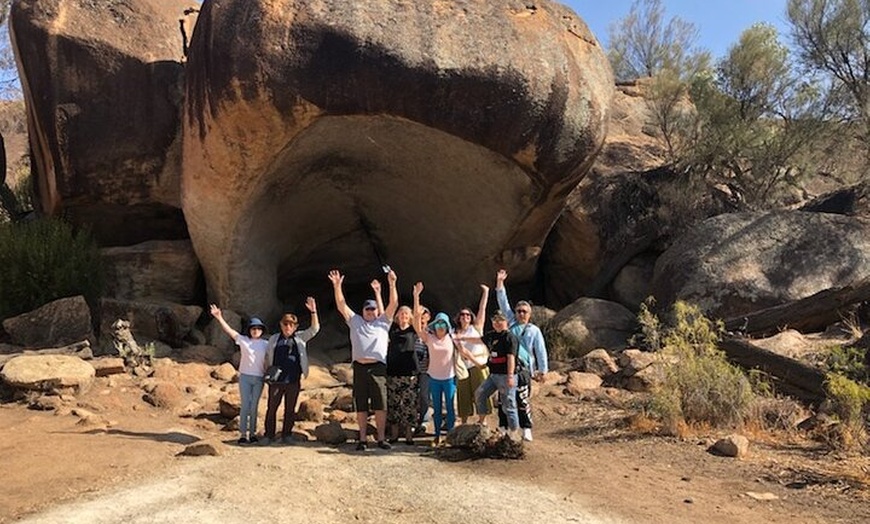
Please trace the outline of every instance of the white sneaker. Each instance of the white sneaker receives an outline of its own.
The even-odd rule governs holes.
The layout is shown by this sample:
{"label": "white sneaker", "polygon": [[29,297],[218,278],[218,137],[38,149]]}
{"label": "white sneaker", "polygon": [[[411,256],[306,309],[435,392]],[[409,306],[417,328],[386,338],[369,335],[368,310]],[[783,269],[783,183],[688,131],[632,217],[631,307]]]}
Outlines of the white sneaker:
{"label": "white sneaker", "polygon": [[522,437],[524,441],[531,441],[533,440],[531,428],[524,428],[522,432]]}

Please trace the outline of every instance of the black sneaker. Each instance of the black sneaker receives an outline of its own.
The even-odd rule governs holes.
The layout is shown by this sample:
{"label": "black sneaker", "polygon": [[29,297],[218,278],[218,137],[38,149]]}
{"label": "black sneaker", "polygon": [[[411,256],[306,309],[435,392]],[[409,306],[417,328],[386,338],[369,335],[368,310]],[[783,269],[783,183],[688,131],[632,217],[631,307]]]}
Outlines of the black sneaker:
{"label": "black sneaker", "polygon": [[366,442],[360,440],[356,446],[356,451],[365,451],[367,448]]}
{"label": "black sneaker", "polygon": [[249,442],[248,438],[244,437],[240,437],[237,442],[238,445],[245,445],[249,443]]}
{"label": "black sneaker", "polygon": [[388,450],[392,449],[392,445],[388,442],[386,441],[378,441],[377,446],[381,449]]}
{"label": "black sneaker", "polygon": [[251,444],[256,444],[259,440],[256,436],[252,436],[248,439]]}

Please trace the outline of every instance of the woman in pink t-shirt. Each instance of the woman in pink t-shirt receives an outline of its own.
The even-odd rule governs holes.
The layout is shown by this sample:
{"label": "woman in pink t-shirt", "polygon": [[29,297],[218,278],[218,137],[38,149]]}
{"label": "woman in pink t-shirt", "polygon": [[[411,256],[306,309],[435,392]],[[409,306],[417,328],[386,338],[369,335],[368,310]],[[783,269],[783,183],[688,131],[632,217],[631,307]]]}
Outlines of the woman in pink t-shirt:
{"label": "woman in pink t-shirt", "polygon": [[432,401],[435,437],[433,445],[440,445],[441,441],[442,411],[442,406],[446,407],[447,416],[446,427],[448,433],[453,427],[456,419],[454,403],[456,390],[453,357],[456,348],[450,332],[451,328],[449,317],[445,312],[438,313],[428,327],[423,326],[421,319],[420,295],[423,289],[422,281],[414,285],[413,291],[414,307],[414,328],[421,340],[426,344],[429,354],[429,364],[428,369],[430,394]]}

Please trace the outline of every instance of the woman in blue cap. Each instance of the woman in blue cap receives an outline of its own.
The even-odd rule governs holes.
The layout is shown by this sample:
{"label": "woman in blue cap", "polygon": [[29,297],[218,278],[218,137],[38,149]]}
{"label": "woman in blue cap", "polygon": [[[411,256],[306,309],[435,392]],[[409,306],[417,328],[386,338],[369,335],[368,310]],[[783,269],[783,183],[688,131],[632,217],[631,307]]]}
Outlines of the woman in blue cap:
{"label": "woman in blue cap", "polygon": [[448,433],[453,427],[456,419],[454,403],[456,391],[453,355],[456,349],[451,333],[451,325],[449,317],[446,313],[439,312],[428,326],[429,330],[422,324],[421,317],[420,295],[424,289],[421,281],[414,285],[413,291],[414,309],[414,328],[421,340],[426,344],[429,354],[429,363],[428,367],[429,385],[432,401],[435,438],[432,445],[440,445],[441,441],[442,411],[442,398],[446,408],[447,415],[446,426]]}
{"label": "woman in blue cap", "polygon": [[210,304],[210,313],[219,323],[224,332],[239,346],[241,353],[239,368],[239,385],[241,402],[239,428],[240,432],[239,444],[256,443],[257,408],[263,389],[266,357],[268,342],[263,336],[265,329],[264,323],[258,317],[251,317],[248,326],[248,336],[242,335],[232,328],[224,319],[221,310],[214,304]]}

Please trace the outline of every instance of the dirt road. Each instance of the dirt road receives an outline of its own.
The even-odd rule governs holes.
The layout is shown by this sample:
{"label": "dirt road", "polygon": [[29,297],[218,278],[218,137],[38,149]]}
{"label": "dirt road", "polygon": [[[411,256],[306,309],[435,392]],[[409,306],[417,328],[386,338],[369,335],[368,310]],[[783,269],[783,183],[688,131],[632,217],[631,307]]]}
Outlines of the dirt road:
{"label": "dirt road", "polygon": [[[567,397],[536,397],[536,440],[527,446],[527,459],[516,461],[483,460],[451,462],[424,446],[408,447],[400,443],[391,451],[371,449],[361,455],[350,442],[337,448],[312,442],[290,446],[240,447],[233,444],[235,434],[223,431],[208,417],[182,417],[142,402],[142,390],[118,377],[100,384],[75,403],[97,414],[96,421],[62,411],[33,411],[18,403],[0,404],[0,522],[55,523],[155,523],[181,522],[430,523],[600,523],[687,524],[708,523],[785,524],[870,522],[869,457],[833,455],[808,442],[768,441],[753,434],[750,455],[742,461],[708,454],[704,436],[685,440],[644,435],[626,423],[625,412],[600,402]],[[220,441],[223,454],[217,457],[176,457],[178,453],[197,438]]]}

